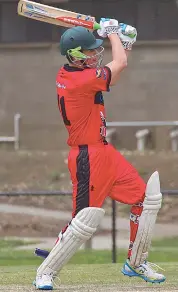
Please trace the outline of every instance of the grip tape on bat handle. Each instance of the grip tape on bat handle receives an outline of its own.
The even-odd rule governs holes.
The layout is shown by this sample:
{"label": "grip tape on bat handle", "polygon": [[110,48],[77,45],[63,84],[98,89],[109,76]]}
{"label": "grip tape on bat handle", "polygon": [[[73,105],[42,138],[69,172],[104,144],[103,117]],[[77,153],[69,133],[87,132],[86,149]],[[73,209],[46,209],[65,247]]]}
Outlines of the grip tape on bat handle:
{"label": "grip tape on bat handle", "polygon": [[[100,24],[96,22],[93,24],[93,30],[97,30],[101,28]],[[130,38],[133,38],[137,35],[133,33],[132,35],[132,33],[128,35]]]}

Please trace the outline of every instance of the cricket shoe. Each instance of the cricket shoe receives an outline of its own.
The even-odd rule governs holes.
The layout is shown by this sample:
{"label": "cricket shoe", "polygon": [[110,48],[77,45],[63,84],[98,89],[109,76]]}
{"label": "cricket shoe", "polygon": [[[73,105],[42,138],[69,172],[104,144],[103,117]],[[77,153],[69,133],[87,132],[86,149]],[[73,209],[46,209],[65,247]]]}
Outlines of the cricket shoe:
{"label": "cricket shoe", "polygon": [[36,277],[36,281],[33,282],[34,286],[36,286],[36,289],[41,290],[53,290],[53,276],[50,274],[44,274],[40,275],[37,275]]}
{"label": "cricket shoe", "polygon": [[129,260],[127,260],[124,265],[122,269],[122,273],[127,276],[132,277],[139,277],[146,281],[147,282],[156,283],[160,283],[165,281],[166,279],[166,277],[162,274],[157,273],[157,270],[154,269],[158,268],[156,269],[161,268],[156,265],[157,264],[150,263],[146,261],[144,263],[137,267],[132,267]]}
{"label": "cricket shoe", "polygon": [[60,279],[54,275],[52,274],[44,274],[42,275],[38,275],[37,274],[36,279],[33,283],[33,284],[36,288],[38,290],[52,290],[55,288],[53,287],[58,288],[59,288],[59,285],[56,284],[54,280],[58,280],[60,283]]}

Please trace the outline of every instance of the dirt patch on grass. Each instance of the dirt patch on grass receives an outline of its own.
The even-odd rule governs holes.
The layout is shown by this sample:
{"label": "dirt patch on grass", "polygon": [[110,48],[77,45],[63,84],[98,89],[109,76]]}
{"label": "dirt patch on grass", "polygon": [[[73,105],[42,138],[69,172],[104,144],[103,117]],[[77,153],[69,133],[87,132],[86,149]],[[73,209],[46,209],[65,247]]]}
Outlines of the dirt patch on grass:
{"label": "dirt patch on grass", "polygon": [[[47,217],[48,218],[42,217],[37,215],[35,216],[16,214],[6,214],[0,213],[0,237],[2,237],[15,236],[24,238],[25,237],[32,237],[39,238],[37,237],[47,238],[51,238],[56,237],[56,239],[58,235],[60,230],[61,230],[67,225],[69,221],[67,220],[60,220]],[[111,230],[104,230],[100,229],[94,234],[97,235],[107,235],[111,234]]]}
{"label": "dirt patch on grass", "polygon": [[[62,285],[59,289],[55,289],[55,291],[65,292],[69,291],[76,292],[94,292],[92,291],[101,292],[105,292],[109,291],[116,292],[124,292],[122,291],[129,292],[133,292],[131,291],[138,292],[160,292],[162,291],[167,292],[178,291],[177,287],[172,286],[168,287],[161,286],[154,287],[138,286],[132,285],[134,286],[125,287],[118,284],[104,285],[100,285],[96,284],[98,285],[66,285],[68,286]],[[31,292],[36,290],[32,287],[22,286],[12,285],[14,286],[3,286],[1,287],[1,291],[6,292]]]}
{"label": "dirt patch on grass", "polygon": [[60,230],[68,223],[65,221],[52,219],[50,218],[43,218],[36,216],[23,215],[11,214],[5,214],[1,213],[0,216],[0,235],[1,237],[6,236],[35,237],[54,237],[58,235]]}
{"label": "dirt patch on grass", "polygon": [[[22,151],[16,152],[12,151],[0,150],[0,191],[21,190],[21,191],[32,190],[44,190],[48,191],[53,190],[72,191],[72,186],[70,180],[70,175],[67,166],[67,150],[61,151],[42,152],[38,151]],[[146,152],[141,155],[136,152],[125,151],[123,154],[138,170],[146,182],[153,171],[158,170],[160,174],[161,185],[162,189],[178,189],[178,153],[167,152],[163,151],[158,153],[152,152]],[[49,196],[35,197],[29,196],[24,197],[6,197],[0,198],[0,203],[7,203],[19,205],[25,205],[45,208],[55,210],[63,210],[72,211],[72,202],[70,197],[59,197]],[[159,214],[159,221],[164,222],[176,222],[178,219],[177,207],[178,209],[178,196],[176,197],[164,196],[164,201],[162,209]],[[119,204],[119,216],[128,216],[130,207],[128,206]],[[111,214],[111,200],[107,199],[104,208]],[[27,217],[27,221],[36,219]],[[13,225],[14,214],[11,218]],[[60,226],[58,221],[58,231]],[[10,218],[6,218],[9,222]]]}
{"label": "dirt patch on grass", "polygon": [[[0,150],[0,189],[3,190],[59,190],[57,189],[70,191],[71,189],[70,177],[67,166],[67,157],[68,153],[66,150],[57,152],[57,151],[46,152],[32,151],[34,152],[26,151],[19,151],[19,152]],[[137,169],[146,181],[153,171],[158,170],[160,174],[161,186],[164,189],[178,189],[178,182],[177,178],[178,168],[178,153],[166,152],[164,151],[157,153],[151,151],[140,154],[133,152],[126,151],[122,153]]]}

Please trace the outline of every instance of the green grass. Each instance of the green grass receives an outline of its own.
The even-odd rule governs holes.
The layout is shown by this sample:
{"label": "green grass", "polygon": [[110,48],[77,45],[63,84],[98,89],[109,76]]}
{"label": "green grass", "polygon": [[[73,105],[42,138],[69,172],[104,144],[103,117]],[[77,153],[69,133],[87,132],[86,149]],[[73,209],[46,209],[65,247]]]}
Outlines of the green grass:
{"label": "green grass", "polygon": [[28,240],[12,239],[7,238],[5,239],[1,239],[0,242],[0,250],[3,249],[9,249],[14,248],[20,246],[28,245],[38,243],[37,241]]}
{"label": "green grass", "polygon": [[[23,251],[5,250],[0,252],[0,266],[17,266],[15,265],[21,266],[25,265],[27,266],[34,265],[38,265],[40,264],[42,260],[38,257],[34,255],[33,251]],[[104,264],[111,263],[111,260],[112,256],[111,251],[106,250],[96,251],[97,250],[87,251],[81,250],[74,255],[70,261],[71,264]],[[172,251],[151,251],[149,257],[149,261],[158,262],[178,262],[178,251],[174,250]],[[127,255],[127,251],[125,250],[118,250],[117,253],[117,262],[122,264],[125,260]]]}
{"label": "green grass", "polygon": [[178,237],[173,237],[171,238],[163,238],[160,240],[153,240],[152,245],[154,247],[164,247],[162,248],[167,247],[165,248],[171,247],[169,248],[173,247],[178,248]]}
{"label": "green grass", "polygon": [[[125,286],[126,287],[136,286],[139,287],[139,285],[143,288],[148,286],[153,287],[151,284],[146,283],[142,280],[137,278],[133,278],[131,279],[122,275],[121,272],[122,264],[98,264],[90,265],[68,265],[63,268],[60,274],[60,278],[63,285],[75,285],[79,284],[81,285],[88,284],[92,284],[97,285],[97,289],[99,286],[98,285],[109,285],[117,284],[117,288]],[[25,266],[21,267],[1,268],[0,279],[1,286],[20,285],[31,285],[33,278],[34,280],[36,267],[35,266],[30,268]],[[178,287],[178,279],[176,270],[178,269],[178,264],[171,263],[167,264],[165,263],[161,265],[165,270],[164,274],[166,275],[167,281],[163,284],[154,286],[162,290],[166,288],[169,289],[169,288]],[[111,291],[120,291],[114,289]],[[74,291],[73,289],[69,291]]]}
{"label": "green grass", "polygon": [[[42,259],[34,255],[34,250],[16,250],[13,248],[25,244],[24,241],[18,240],[0,240],[0,266],[23,266],[38,265],[41,263]],[[157,241],[153,241],[152,247],[153,247],[149,254],[149,261],[154,262],[178,262],[178,247],[176,250],[178,238],[171,238],[169,239],[165,239]],[[72,264],[107,264],[111,263],[112,256],[112,252],[108,250],[91,250],[84,251],[86,250],[81,250],[75,254],[72,258],[69,263]],[[127,250],[119,249],[117,252],[117,263],[123,263],[127,256]],[[35,243],[33,242],[27,242],[30,243]],[[169,249],[164,249],[164,247]]]}
{"label": "green grass", "polygon": [[[124,277],[120,271],[127,255],[127,251],[122,249],[117,251],[117,264],[111,264],[111,260],[112,256],[111,251],[105,250],[98,251],[94,250],[90,251],[86,251],[82,250],[75,254],[68,264],[63,268],[60,274],[60,278],[63,285],[62,291],[100,291],[110,291],[112,286],[112,291],[121,291],[124,286],[123,292],[127,288],[131,290],[135,286],[146,292],[148,287],[153,287],[152,285],[146,283],[140,279]],[[12,240],[8,241],[0,240],[0,287],[8,286],[9,291],[19,291],[15,285],[26,287],[28,287],[28,291],[31,291],[30,287],[35,275],[36,269],[43,260],[38,257],[33,255],[33,251],[23,251],[16,250],[13,248],[19,245],[24,245],[24,241],[18,241],[12,242]],[[178,267],[178,250],[175,248],[178,238],[172,238],[170,239],[164,239],[160,241],[153,241],[153,245],[151,245],[157,249],[150,252],[149,260],[161,266],[166,272],[161,271],[159,272],[166,274],[167,280],[164,284],[153,286],[161,290],[171,291],[178,287],[178,279],[177,275]],[[84,285],[83,290],[78,289],[76,285]],[[73,285],[77,289],[71,290],[70,285]],[[163,247],[167,248],[169,247],[168,251],[163,251]],[[90,290],[86,287],[94,287]]]}

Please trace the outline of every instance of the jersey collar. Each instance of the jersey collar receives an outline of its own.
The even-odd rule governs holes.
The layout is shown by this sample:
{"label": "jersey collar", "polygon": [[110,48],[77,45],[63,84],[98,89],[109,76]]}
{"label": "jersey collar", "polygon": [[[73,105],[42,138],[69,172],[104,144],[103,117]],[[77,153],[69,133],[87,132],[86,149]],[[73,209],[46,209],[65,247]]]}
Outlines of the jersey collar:
{"label": "jersey collar", "polygon": [[70,66],[69,64],[65,64],[64,67],[65,70],[69,72],[83,71],[84,69],[76,67]]}

